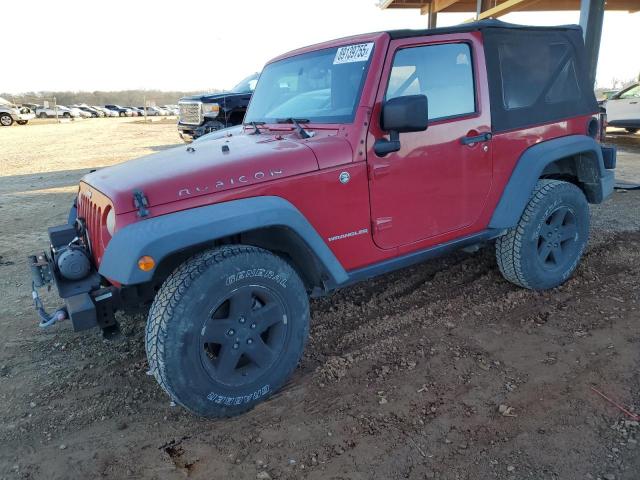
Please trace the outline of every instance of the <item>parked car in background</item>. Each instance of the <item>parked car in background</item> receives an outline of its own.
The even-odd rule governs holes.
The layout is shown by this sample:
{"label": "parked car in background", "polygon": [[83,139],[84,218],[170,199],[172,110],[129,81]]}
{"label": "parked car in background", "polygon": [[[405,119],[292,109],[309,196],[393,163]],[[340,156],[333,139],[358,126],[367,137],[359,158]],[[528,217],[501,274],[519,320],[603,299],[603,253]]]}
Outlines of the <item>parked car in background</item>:
{"label": "parked car in background", "polygon": [[85,104],[81,104],[79,108],[83,109],[90,112],[95,113],[95,116],[98,117],[104,117],[105,115],[105,113],[99,110]]}
{"label": "parked car in background", "polygon": [[242,123],[245,113],[260,73],[256,73],[247,77],[228,92],[202,94],[181,98],[179,102],[179,109],[178,132],[180,136],[185,142],[189,142],[207,133]]}
{"label": "parked car in background", "polygon": [[87,118],[95,118],[99,117],[99,116],[98,112],[93,109],[88,108],[81,105],[73,105],[70,107],[78,109],[86,114]]}
{"label": "parked car in background", "polygon": [[144,111],[146,108],[147,116],[161,116],[163,115],[163,111],[159,108],[154,106],[149,106],[147,107],[137,107]]}
{"label": "parked car in background", "polygon": [[160,116],[167,116],[170,114],[169,111],[163,108],[158,106],[151,107],[156,110]]}
{"label": "parked car in background", "polygon": [[109,105],[105,105],[105,108],[109,109],[109,110],[117,112],[120,117],[124,117],[126,116],[130,117],[133,116],[133,112],[130,110],[124,107],[118,106],[120,105],[111,104]]}
{"label": "parked car in background", "polygon": [[119,112],[112,110],[106,108],[101,106],[95,106],[91,107],[97,110],[102,111],[105,115],[107,117],[117,117],[119,116]]}
{"label": "parked car in background", "polygon": [[72,110],[62,105],[59,105],[55,107],[51,107],[46,108],[43,106],[39,108],[35,111],[35,115],[39,118],[76,118],[80,116],[77,109]]}
{"label": "parked car in background", "polygon": [[626,88],[615,94],[605,102],[604,106],[607,114],[607,126],[623,128],[630,133],[636,133],[640,128],[640,82]]}
{"label": "parked car in background", "polygon": [[41,107],[42,106],[38,104],[28,103],[22,103],[22,106],[28,108],[34,112],[35,112],[36,109]]}
{"label": "parked car in background", "polygon": [[598,97],[598,104],[602,106],[603,106],[605,102],[611,98],[621,90],[615,89],[611,89],[613,90],[605,90],[601,91]]}
{"label": "parked car in background", "polygon": [[20,125],[26,125],[30,119],[36,118],[33,112],[30,108],[24,106],[18,106],[0,97],[0,126],[11,126],[14,122]]}
{"label": "parked car in background", "polygon": [[69,106],[71,107],[66,107],[71,111],[77,115],[74,116],[81,118],[91,118],[93,115],[91,113],[74,106]]}
{"label": "parked car in background", "polygon": [[134,113],[134,116],[144,116],[144,111],[141,109],[137,107],[132,107],[128,106],[130,107],[126,107]]}
{"label": "parked car in background", "polygon": [[175,116],[179,115],[179,109],[177,105],[164,105],[162,108],[170,112],[170,114]]}
{"label": "parked car in background", "polygon": [[141,106],[136,108],[141,109],[139,110],[143,111],[143,116],[145,111],[147,116],[158,116],[159,114],[157,111],[152,109],[152,107],[147,107]]}

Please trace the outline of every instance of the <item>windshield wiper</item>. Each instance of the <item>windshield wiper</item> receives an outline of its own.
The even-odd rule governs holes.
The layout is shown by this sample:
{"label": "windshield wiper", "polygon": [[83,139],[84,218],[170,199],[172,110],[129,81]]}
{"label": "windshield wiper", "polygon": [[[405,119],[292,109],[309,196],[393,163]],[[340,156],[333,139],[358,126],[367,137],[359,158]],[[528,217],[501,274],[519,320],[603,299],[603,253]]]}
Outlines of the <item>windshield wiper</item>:
{"label": "windshield wiper", "polygon": [[252,126],[254,129],[253,135],[260,135],[261,133],[258,127],[259,125],[263,125],[266,123],[263,121],[252,121],[250,122],[244,123],[243,126]]}
{"label": "windshield wiper", "polygon": [[308,123],[311,121],[307,119],[288,117],[290,118],[277,119],[276,122],[280,124],[289,123],[293,124],[296,128],[297,132],[299,133],[302,138],[310,138],[314,135],[306,131],[300,124],[303,123]]}

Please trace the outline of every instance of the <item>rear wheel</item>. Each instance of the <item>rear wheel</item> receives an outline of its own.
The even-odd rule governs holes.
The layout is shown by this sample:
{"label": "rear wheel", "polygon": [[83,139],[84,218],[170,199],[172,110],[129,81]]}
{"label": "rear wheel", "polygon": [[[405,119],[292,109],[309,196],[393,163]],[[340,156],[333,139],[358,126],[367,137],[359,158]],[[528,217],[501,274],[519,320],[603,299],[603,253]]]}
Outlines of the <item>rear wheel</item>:
{"label": "rear wheel", "polygon": [[167,279],[156,296],[149,314],[146,331],[146,349],[151,372],[173,400],[196,414],[208,417],[224,417],[242,413],[264,400],[283,385],[295,368],[302,354],[309,327],[309,307],[306,289],[295,271],[287,262],[265,250],[246,246],[227,246],[199,253],[185,262]]}
{"label": "rear wheel", "polygon": [[496,241],[496,255],[499,268],[505,278],[515,284],[530,289],[541,290],[555,287],[565,282],[575,270],[587,243],[589,231],[589,207],[583,192],[576,186],[567,182],[555,180],[539,180],[525,209],[517,225]]}
{"label": "rear wheel", "polygon": [[72,115],[68,112],[64,112],[62,116],[65,118],[70,118],[71,116]]}
{"label": "rear wheel", "polygon": [[14,120],[13,120],[12,116],[6,113],[2,113],[1,115],[0,113],[0,125],[5,126],[10,126],[12,125]]}

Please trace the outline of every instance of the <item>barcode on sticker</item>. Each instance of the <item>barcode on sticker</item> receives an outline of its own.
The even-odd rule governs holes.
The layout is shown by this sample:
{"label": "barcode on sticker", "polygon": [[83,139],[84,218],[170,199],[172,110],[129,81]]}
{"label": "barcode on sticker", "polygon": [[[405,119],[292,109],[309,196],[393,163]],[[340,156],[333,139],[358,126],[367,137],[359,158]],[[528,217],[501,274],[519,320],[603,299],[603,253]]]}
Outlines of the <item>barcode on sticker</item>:
{"label": "barcode on sticker", "polygon": [[334,59],[333,64],[339,64],[361,62],[367,61],[373,48],[373,42],[367,43],[346,46],[338,48]]}

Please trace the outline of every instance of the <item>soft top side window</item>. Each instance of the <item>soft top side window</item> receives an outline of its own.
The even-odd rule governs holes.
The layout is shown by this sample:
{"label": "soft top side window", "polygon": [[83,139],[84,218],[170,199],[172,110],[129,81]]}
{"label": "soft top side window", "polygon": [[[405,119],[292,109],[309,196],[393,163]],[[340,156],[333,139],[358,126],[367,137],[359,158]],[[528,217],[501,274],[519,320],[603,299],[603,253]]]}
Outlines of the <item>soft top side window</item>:
{"label": "soft top side window", "polygon": [[473,70],[470,46],[466,43],[451,43],[447,44],[431,45],[403,48],[399,50],[395,54],[385,97],[387,99],[410,95],[423,94],[427,96],[429,103],[429,120],[435,120],[468,114],[475,112],[475,94]]}

